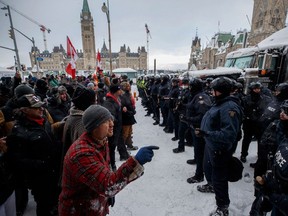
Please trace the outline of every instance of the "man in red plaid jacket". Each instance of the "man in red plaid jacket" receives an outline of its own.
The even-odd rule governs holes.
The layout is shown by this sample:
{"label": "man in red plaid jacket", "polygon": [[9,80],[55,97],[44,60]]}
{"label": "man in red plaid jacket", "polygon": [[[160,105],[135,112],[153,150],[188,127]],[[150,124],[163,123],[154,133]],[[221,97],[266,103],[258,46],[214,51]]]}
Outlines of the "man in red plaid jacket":
{"label": "man in red plaid jacket", "polygon": [[108,141],[108,136],[112,136],[113,132],[113,117],[107,109],[99,105],[91,105],[84,113],[82,119],[86,132],[83,133],[79,139],[75,141],[69,149],[65,157],[64,162],[62,181],[62,191],[59,197],[59,216],[103,216],[109,214],[109,205],[114,206],[114,196],[128,184],[142,175],[144,170],[143,164],[151,161],[154,154],[152,150],[160,148],[156,146],[149,146],[141,148],[134,157],[130,157],[114,172],[110,170],[110,163]]}

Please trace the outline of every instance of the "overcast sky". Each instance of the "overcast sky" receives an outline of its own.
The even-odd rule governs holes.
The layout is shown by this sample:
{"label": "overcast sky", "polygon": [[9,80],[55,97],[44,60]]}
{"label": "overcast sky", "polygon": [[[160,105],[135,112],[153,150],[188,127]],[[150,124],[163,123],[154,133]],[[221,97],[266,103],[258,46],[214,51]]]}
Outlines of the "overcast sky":
{"label": "overcast sky", "polygon": [[[176,0],[110,0],[111,33],[112,43],[112,52],[118,52],[123,45],[129,46],[132,52],[136,52],[139,45],[147,47],[145,23],[147,23],[152,37],[149,41],[149,68],[152,69],[154,60],[156,58],[157,65],[157,69],[187,69],[191,48],[192,41],[196,35],[196,28],[202,44],[204,47],[214,34],[219,31],[231,32],[234,34],[239,30],[246,29],[250,31],[250,23],[252,19],[253,0],[243,0],[239,1],[223,0]],[[13,8],[39,23],[52,30],[49,35],[46,31],[47,44],[48,50],[51,52],[54,46],[62,45],[66,50],[66,36],[69,36],[73,44],[76,49],[82,49],[80,18],[80,14],[83,6],[83,0],[51,0],[47,1],[31,0],[0,0],[0,8],[5,7],[1,2],[8,4]],[[101,48],[105,39],[108,48],[108,31],[106,15],[101,11],[101,7],[104,1],[94,0],[88,0],[89,7],[94,20],[94,27],[96,42],[96,50]],[[28,20],[11,9],[12,18],[14,27],[22,32],[30,38],[34,37],[36,45],[42,53],[44,49],[43,35],[38,25]],[[9,38],[8,31],[10,27],[9,18],[4,14],[8,12],[0,9],[0,46],[14,48],[13,41]],[[20,34],[16,32],[17,44],[21,63],[31,66],[28,53],[31,49],[32,43]],[[15,53],[12,51],[0,48],[0,66],[13,66]]]}

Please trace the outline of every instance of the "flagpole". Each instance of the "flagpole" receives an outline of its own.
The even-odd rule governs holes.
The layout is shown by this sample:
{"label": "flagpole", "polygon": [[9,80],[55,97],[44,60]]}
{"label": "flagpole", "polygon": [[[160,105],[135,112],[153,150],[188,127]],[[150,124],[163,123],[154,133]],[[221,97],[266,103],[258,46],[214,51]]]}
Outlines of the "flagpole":
{"label": "flagpole", "polygon": [[104,2],[103,4],[102,9],[102,10],[105,14],[106,13],[108,25],[108,35],[109,49],[109,53],[110,69],[110,74],[112,74],[112,53],[111,49],[112,51],[111,44],[111,36],[110,21],[110,15],[109,4],[109,0],[107,0],[107,7]]}
{"label": "flagpole", "polygon": [[147,75],[149,72],[149,35],[151,39],[150,29],[149,31],[148,26],[149,25],[145,24],[146,31],[147,41]]}

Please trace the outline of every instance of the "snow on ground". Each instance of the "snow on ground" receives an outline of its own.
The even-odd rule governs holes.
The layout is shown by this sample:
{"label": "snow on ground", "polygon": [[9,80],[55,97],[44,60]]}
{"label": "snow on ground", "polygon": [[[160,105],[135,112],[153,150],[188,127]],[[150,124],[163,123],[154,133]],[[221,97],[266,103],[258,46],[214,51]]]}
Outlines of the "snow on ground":
{"label": "snow on ground", "polygon": [[[203,183],[193,184],[188,184],[185,180],[195,174],[195,165],[188,165],[185,161],[194,157],[193,147],[186,147],[185,153],[173,154],[172,149],[177,147],[177,142],[170,141],[174,134],[165,134],[162,127],[153,125],[154,120],[150,117],[145,117],[146,112],[142,106],[139,99],[136,104],[137,108],[136,118],[137,122],[134,126],[134,132],[133,137],[134,145],[140,147],[148,145],[157,145],[161,148],[155,151],[155,155],[152,161],[144,165],[145,168],[144,175],[124,188],[120,193],[116,195],[116,201],[114,207],[110,209],[110,216],[208,216],[215,208],[215,194],[205,194],[197,191],[196,186]],[[229,191],[231,203],[229,208],[230,212],[230,216],[248,216],[254,198],[253,193],[253,182],[251,178],[245,181],[243,177],[241,180],[235,183],[229,183]],[[249,173],[252,178],[253,175],[253,169],[249,167],[249,164],[256,161],[256,143],[252,141],[249,151],[250,153],[244,166],[244,173]],[[31,197],[25,216],[35,216],[35,203]],[[234,156],[239,157],[241,149],[241,141]],[[120,164],[118,152],[116,158],[118,168]],[[137,151],[132,151],[131,154],[135,155]],[[207,183],[204,180],[203,184]]]}

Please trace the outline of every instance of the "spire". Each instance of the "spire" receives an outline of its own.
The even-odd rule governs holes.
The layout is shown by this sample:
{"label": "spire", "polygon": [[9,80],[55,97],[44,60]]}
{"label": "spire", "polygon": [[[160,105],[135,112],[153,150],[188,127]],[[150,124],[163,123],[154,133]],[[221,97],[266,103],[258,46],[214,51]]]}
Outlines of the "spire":
{"label": "spire", "polygon": [[82,13],[86,12],[90,13],[89,4],[88,6],[88,1],[87,0],[83,0],[83,4]]}
{"label": "spire", "polygon": [[103,42],[103,45],[101,49],[101,53],[107,53],[108,51],[107,47],[105,43],[105,39]]}

